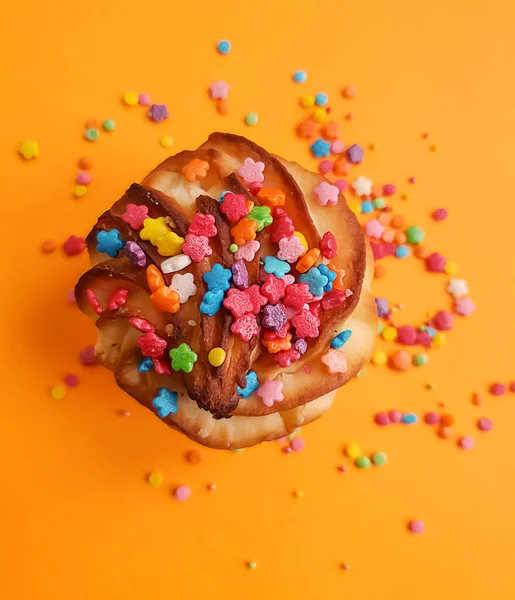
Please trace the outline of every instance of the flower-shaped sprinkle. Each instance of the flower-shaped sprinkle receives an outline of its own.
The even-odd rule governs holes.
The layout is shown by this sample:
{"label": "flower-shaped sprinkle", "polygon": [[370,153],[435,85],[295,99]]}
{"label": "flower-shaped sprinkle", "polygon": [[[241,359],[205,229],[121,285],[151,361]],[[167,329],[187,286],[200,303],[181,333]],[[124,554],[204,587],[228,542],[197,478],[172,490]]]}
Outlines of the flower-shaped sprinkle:
{"label": "flower-shaped sprinkle", "polygon": [[238,394],[244,398],[247,398],[258,389],[259,386],[257,374],[255,371],[249,371],[246,375],[246,385],[244,389],[237,385],[237,390]]}
{"label": "flower-shaped sprinkle", "polygon": [[282,391],[284,386],[283,382],[279,380],[274,380],[267,378],[263,384],[258,387],[257,394],[262,400],[266,407],[270,407],[277,402],[282,402],[284,398]]}
{"label": "flower-shaped sprinkle", "polygon": [[280,303],[274,304],[270,304],[264,307],[262,323],[263,327],[271,330],[277,332],[283,327],[287,320],[283,304],[279,302]]}
{"label": "flower-shaped sprinkle", "polygon": [[186,178],[188,182],[192,183],[196,181],[201,180],[205,178],[210,167],[209,162],[201,160],[197,158],[195,158],[182,168],[182,173]]}
{"label": "flower-shaped sprinkle", "polygon": [[111,293],[107,301],[107,308],[112,311],[116,310],[125,304],[127,300],[128,294],[128,288],[117,288]]}
{"label": "flower-shaped sprinkle", "polygon": [[163,312],[175,313],[180,309],[179,294],[168,287],[162,286],[157,289],[150,295],[150,299],[158,311]]}
{"label": "flower-shaped sprinkle", "polygon": [[324,290],[324,286],[328,283],[328,278],[320,272],[317,268],[313,267],[306,272],[300,275],[299,280],[300,282],[304,282],[308,284],[310,292],[315,296],[321,296]]}
{"label": "flower-shaped sprinkle", "polygon": [[188,229],[188,233],[200,236],[204,236],[209,238],[217,235],[217,229],[215,225],[215,219],[214,215],[210,214],[196,213],[193,217],[192,222]]}
{"label": "flower-shaped sprinkle", "polygon": [[238,174],[243,180],[247,184],[255,182],[264,182],[264,177],[263,172],[265,167],[264,163],[260,161],[256,162],[251,158],[245,158],[243,165],[239,168]]}
{"label": "flower-shaped sprinkle", "polygon": [[184,238],[180,237],[175,232],[171,231],[164,235],[161,239],[157,240],[156,245],[158,249],[158,253],[162,256],[175,256],[181,252],[181,249],[184,242]]}
{"label": "flower-shaped sprinkle", "polygon": [[295,263],[300,257],[306,253],[306,250],[302,244],[298,236],[294,235],[288,238],[284,238],[279,241],[279,249],[277,256],[279,259],[284,260],[290,263]]}
{"label": "flower-shaped sprinkle", "polygon": [[188,273],[182,274],[177,273],[173,275],[170,287],[172,290],[179,294],[179,298],[180,304],[184,304],[191,296],[197,295],[197,287],[194,281],[194,277],[192,273]]}
{"label": "flower-shaped sprinkle", "polygon": [[137,343],[141,351],[142,355],[146,357],[159,358],[163,355],[167,344],[166,340],[162,339],[153,332],[150,332],[143,335],[138,338]]}
{"label": "flower-shaped sprinkle", "polygon": [[331,348],[320,358],[321,362],[325,365],[329,374],[331,375],[339,373],[345,373],[347,370],[347,364],[346,359],[343,353]]}
{"label": "flower-shaped sprinkle", "polygon": [[285,261],[279,259],[275,256],[266,256],[264,260],[264,269],[267,273],[272,274],[279,278],[283,277],[287,273],[289,272],[291,268],[289,264]]}
{"label": "flower-shaped sprinkle", "polygon": [[248,288],[249,284],[249,277],[248,270],[246,264],[244,260],[240,259],[235,261],[231,267],[233,282],[236,287],[240,289],[244,289]]}
{"label": "flower-shaped sprinkle", "polygon": [[317,338],[319,335],[319,327],[320,323],[319,319],[315,316],[307,309],[303,309],[296,315],[292,318],[291,323],[295,327],[297,336],[304,338]]}
{"label": "flower-shaped sprinkle", "polygon": [[285,283],[283,279],[279,278],[272,274],[268,274],[265,279],[261,288],[261,293],[273,304],[277,303],[280,299],[284,297],[285,293]]}
{"label": "flower-shaped sprinkle", "polygon": [[302,309],[304,305],[313,299],[313,294],[310,292],[308,283],[298,283],[294,284],[286,285],[285,291],[284,304],[298,310]]}
{"label": "flower-shaped sprinkle", "polygon": [[330,205],[328,206],[333,206],[337,204],[338,200],[339,188],[325,181],[316,186],[313,190],[315,196],[318,203],[323,206]]}
{"label": "flower-shaped sprinkle", "polygon": [[319,271],[323,276],[327,277],[328,281],[324,286],[323,289],[326,292],[331,291],[333,286],[333,281],[336,279],[337,275],[336,273],[328,268],[328,266],[322,263],[317,267]]}
{"label": "flower-shaped sprinkle", "polygon": [[202,301],[199,308],[200,312],[209,316],[214,316],[220,309],[222,305],[224,298],[224,291],[218,288],[211,291],[206,292]]}
{"label": "flower-shaped sprinkle", "polygon": [[226,192],[224,195],[223,202],[220,206],[220,210],[227,218],[231,223],[235,223],[248,214],[249,210],[246,203],[246,197],[242,194],[235,194],[231,192]]}
{"label": "flower-shaped sprinkle", "polygon": [[177,392],[171,392],[165,388],[161,388],[158,392],[157,397],[156,395],[152,401],[152,406],[157,409],[157,413],[160,418],[165,418],[172,414],[176,414],[178,409],[178,403],[177,405],[178,396]]}
{"label": "flower-shaped sprinkle", "polygon": [[119,254],[120,250],[124,248],[125,244],[124,240],[120,236],[120,232],[116,229],[112,229],[108,231],[99,231],[97,234],[97,250],[100,252],[105,253],[112,258],[116,258]]}
{"label": "flower-shaped sprinkle", "polygon": [[131,203],[127,204],[125,212],[121,216],[122,220],[126,223],[133,229],[138,231],[143,228],[144,220],[148,218],[148,207],[144,205],[138,205]]}
{"label": "flower-shaped sprinkle", "polygon": [[251,240],[240,246],[234,255],[237,260],[243,259],[247,262],[251,262],[254,258],[256,253],[260,250],[260,242],[253,240]]}
{"label": "flower-shaped sprinkle", "polygon": [[271,225],[273,221],[273,217],[271,215],[270,208],[266,206],[254,206],[248,215],[248,218],[255,220],[258,224],[257,232],[262,231],[264,227]]}
{"label": "flower-shaped sprinkle", "polygon": [[242,341],[248,342],[251,338],[259,334],[260,329],[254,314],[247,314],[243,316],[238,318],[234,322],[231,327],[231,331],[236,334],[240,337]]}
{"label": "flower-shaped sprinkle", "polygon": [[164,217],[159,217],[154,219],[152,218],[148,218],[144,220],[144,226],[140,233],[141,240],[150,241],[154,246],[157,245],[157,241],[164,237],[170,230],[166,222]]}
{"label": "flower-shaped sprinkle", "polygon": [[230,289],[230,283],[232,276],[231,270],[225,268],[219,263],[215,263],[209,272],[204,273],[203,278],[207,285],[209,290],[222,289],[224,292]]}
{"label": "flower-shaped sprinkle", "polygon": [[188,233],[182,246],[182,252],[190,257],[196,262],[200,262],[203,258],[212,254],[212,249],[209,244],[209,237],[193,235]]}
{"label": "flower-shaped sprinkle", "polygon": [[171,349],[169,353],[172,360],[172,367],[174,371],[182,371],[189,373],[193,370],[193,366],[198,358],[197,354],[193,351],[187,343],[182,343],[176,348]]}
{"label": "flower-shaped sprinkle", "polygon": [[271,207],[282,206],[285,204],[286,197],[285,193],[281,190],[276,188],[261,188],[258,193],[257,196],[261,203],[263,205]]}
{"label": "flower-shaped sprinkle", "polygon": [[231,88],[230,85],[223,81],[218,81],[210,85],[209,89],[210,95],[212,99],[225,99],[228,97],[228,93]]}
{"label": "flower-shaped sprinkle", "polygon": [[238,246],[241,246],[247,242],[255,240],[258,223],[254,220],[243,218],[238,223],[238,224],[231,228],[230,232],[235,241]]}

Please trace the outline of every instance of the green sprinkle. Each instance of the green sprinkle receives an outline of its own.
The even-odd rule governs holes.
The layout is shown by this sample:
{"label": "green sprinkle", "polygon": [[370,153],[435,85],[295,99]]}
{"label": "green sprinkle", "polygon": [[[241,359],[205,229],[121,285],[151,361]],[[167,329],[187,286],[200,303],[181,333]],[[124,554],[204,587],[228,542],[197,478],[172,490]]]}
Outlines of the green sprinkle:
{"label": "green sprinkle", "polygon": [[427,329],[428,328],[424,325],[422,324],[417,327],[417,329],[420,331],[426,331]]}
{"label": "green sprinkle", "polygon": [[248,113],[245,117],[245,121],[246,125],[251,126],[255,126],[258,122],[258,115],[255,113]]}
{"label": "green sprinkle", "polygon": [[419,353],[421,354],[415,354],[413,357],[413,364],[416,366],[423,366],[428,362],[428,358],[427,355],[423,354]]}
{"label": "green sprinkle", "polygon": [[377,326],[377,333],[380,334],[381,334],[384,328],[384,324],[380,321],[378,321]]}
{"label": "green sprinkle", "polygon": [[114,120],[110,119],[106,119],[103,123],[103,127],[106,132],[111,132],[115,130],[116,129],[116,125]]}
{"label": "green sprinkle", "polygon": [[90,128],[85,130],[85,138],[89,141],[96,141],[100,135],[100,131],[94,128]]}
{"label": "green sprinkle", "polygon": [[375,452],[372,457],[372,461],[374,465],[378,466],[382,466],[386,464],[388,459],[387,460],[387,455],[383,452]]}
{"label": "green sprinkle", "polygon": [[425,236],[425,232],[415,225],[405,230],[406,239],[409,244],[420,244],[423,240]]}
{"label": "green sprinkle", "polygon": [[365,456],[361,456],[356,458],[355,463],[356,466],[361,469],[369,468],[371,466],[371,462],[369,458]]}
{"label": "green sprinkle", "polygon": [[255,220],[258,224],[257,232],[262,231],[264,227],[271,225],[273,221],[273,218],[270,213],[271,213],[270,208],[266,206],[255,206],[248,214],[246,218],[248,219]]}
{"label": "green sprinkle", "polygon": [[230,245],[229,249],[231,253],[235,253],[237,252],[239,248],[237,244],[234,243]]}
{"label": "green sprinkle", "polygon": [[386,201],[385,199],[380,197],[381,198],[376,198],[373,202],[374,207],[375,209],[382,210],[386,205]]}
{"label": "green sprinkle", "polygon": [[243,452],[243,448],[239,448],[231,450],[235,453],[239,453]]}
{"label": "green sprinkle", "polygon": [[257,567],[257,563],[254,561],[250,561],[247,563],[247,567],[252,570],[255,570]]}

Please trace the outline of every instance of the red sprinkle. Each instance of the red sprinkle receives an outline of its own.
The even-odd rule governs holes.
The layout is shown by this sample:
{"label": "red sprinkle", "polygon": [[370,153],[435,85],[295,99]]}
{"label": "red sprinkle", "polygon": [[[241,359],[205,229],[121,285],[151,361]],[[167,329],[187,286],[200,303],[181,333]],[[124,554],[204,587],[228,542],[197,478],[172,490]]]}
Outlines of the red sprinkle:
{"label": "red sprinkle", "polygon": [[424,419],[425,423],[429,425],[435,425],[440,423],[440,415],[437,413],[433,412],[429,412],[425,414]]}
{"label": "red sprinkle", "polygon": [[67,374],[64,379],[65,384],[69,387],[76,387],[78,386],[80,381],[78,375],[74,374]]}
{"label": "red sprinkle", "polygon": [[337,245],[336,240],[333,234],[328,231],[322,237],[320,243],[320,249],[323,257],[327,259],[331,259],[335,257],[337,252]]}
{"label": "red sprinkle", "polygon": [[156,357],[152,359],[156,373],[160,375],[171,375],[172,373],[171,367],[168,361],[163,358],[156,358]]}
{"label": "red sprinkle", "polygon": [[125,304],[127,300],[128,294],[128,289],[124,288],[116,288],[111,294],[107,302],[107,306],[108,310],[112,311],[116,310]]}
{"label": "red sprinkle", "polygon": [[401,344],[410,346],[415,344],[417,340],[417,330],[413,326],[409,325],[406,325],[398,327],[397,332],[397,342]]}
{"label": "red sprinkle", "polygon": [[398,410],[394,409],[394,410],[389,411],[388,416],[390,420],[391,423],[400,423],[402,419],[402,412]]}
{"label": "red sprinkle", "polygon": [[136,317],[130,317],[129,320],[129,324],[138,330],[145,333],[155,332],[155,326],[146,320]]}
{"label": "red sprinkle", "polygon": [[448,218],[448,213],[447,209],[443,208],[435,210],[432,214],[432,218],[436,221],[442,221]]}
{"label": "red sprinkle", "polygon": [[282,239],[291,237],[295,230],[292,220],[283,209],[279,207],[275,207],[273,211],[273,216],[274,220],[267,230],[270,236],[271,242],[277,243]]}
{"label": "red sprinkle", "polygon": [[98,364],[98,360],[95,354],[95,347],[92,345],[88,345],[84,350],[80,352],[79,357],[80,361],[83,366],[93,366]]}
{"label": "red sprinkle", "polygon": [[512,383],[511,381],[509,388],[510,392],[515,392],[515,381],[513,381]]}
{"label": "red sprinkle", "polygon": [[383,196],[391,196],[395,194],[396,190],[396,186],[393,184],[385,184],[384,186],[383,184],[382,192]]}
{"label": "red sprinkle", "polygon": [[339,306],[344,303],[347,297],[345,292],[341,290],[336,289],[329,292],[325,293],[322,299],[322,306],[324,310],[330,310],[335,308]]}
{"label": "red sprinkle", "polygon": [[279,300],[285,296],[285,289],[286,285],[283,279],[278,278],[272,274],[268,274],[261,288],[261,293],[268,298],[269,302],[275,305]]}
{"label": "red sprinkle", "polygon": [[501,383],[495,383],[491,385],[489,390],[492,395],[499,396],[503,395],[505,393],[506,389],[505,385]]}
{"label": "red sprinkle", "polygon": [[427,271],[437,273],[443,273],[447,260],[447,259],[438,253],[431,253],[425,260],[425,264]]}
{"label": "red sprinkle", "polygon": [[88,288],[86,291],[86,295],[89,302],[94,311],[99,315],[102,314],[103,310],[94,291],[92,289]]}
{"label": "red sprinkle", "polygon": [[305,364],[304,366],[303,364],[303,370],[307,373],[305,374],[310,374],[311,372],[311,367],[309,365]]}
{"label": "red sprinkle", "polygon": [[384,412],[379,412],[374,415],[374,423],[380,426],[386,426],[390,424],[390,419],[388,413]]}
{"label": "red sprinkle", "polygon": [[240,317],[235,320],[231,327],[231,331],[236,334],[238,334],[242,341],[248,342],[251,338],[259,334],[260,330],[256,318],[254,314],[247,314]]}
{"label": "red sprinkle", "polygon": [[158,358],[162,357],[167,346],[167,342],[152,332],[150,332],[143,335],[138,338],[137,343],[141,351],[143,356],[148,357],[154,358]]}
{"label": "red sprinkle", "polygon": [[284,350],[280,351],[274,355],[274,359],[278,362],[281,367],[285,368],[289,366],[300,358],[300,354],[293,346],[288,350]]}
{"label": "red sprinkle", "polygon": [[486,418],[482,418],[477,421],[477,426],[479,430],[484,431],[489,431],[493,429],[493,423],[490,419]]}
{"label": "red sprinkle", "polygon": [[433,319],[434,326],[441,331],[451,330],[453,325],[453,315],[445,311],[440,311],[436,313]]}
{"label": "red sprinkle", "polygon": [[318,318],[311,314],[310,310],[303,309],[298,314],[293,317],[291,321],[296,330],[296,336],[304,338],[317,338],[319,335],[319,329],[320,322]]}
{"label": "red sprinkle", "polygon": [[213,214],[208,214],[196,213],[193,218],[191,223],[188,229],[188,233],[199,236],[204,236],[209,238],[217,235],[217,229],[215,225],[215,218]]}
{"label": "red sprinkle", "polygon": [[182,247],[182,252],[192,258],[196,262],[200,262],[205,256],[209,256],[212,254],[212,250],[209,244],[209,239],[205,236],[199,236],[189,233],[185,236],[185,240]]}
{"label": "red sprinkle", "polygon": [[86,246],[85,238],[72,235],[63,243],[62,248],[64,252],[67,256],[74,256],[78,255],[84,251]]}
{"label": "red sprinkle", "polygon": [[285,289],[284,304],[298,310],[302,309],[304,305],[314,298],[309,289],[309,285],[304,282],[287,285]]}
{"label": "red sprinkle", "polygon": [[249,211],[246,202],[245,196],[241,194],[235,194],[231,192],[227,192],[223,198],[223,202],[220,206],[220,210],[227,218],[231,223],[235,223],[247,215]]}
{"label": "red sprinkle", "polygon": [[148,207],[144,205],[138,205],[131,203],[127,204],[125,212],[121,216],[122,220],[130,226],[133,230],[139,230],[143,228],[144,224],[144,220],[149,217],[148,211]]}

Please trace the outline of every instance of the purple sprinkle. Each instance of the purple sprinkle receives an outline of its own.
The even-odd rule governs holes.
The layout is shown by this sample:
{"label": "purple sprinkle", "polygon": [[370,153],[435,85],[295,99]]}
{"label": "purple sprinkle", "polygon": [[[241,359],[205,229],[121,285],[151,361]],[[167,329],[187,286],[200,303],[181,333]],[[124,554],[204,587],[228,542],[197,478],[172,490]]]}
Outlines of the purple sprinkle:
{"label": "purple sprinkle", "polygon": [[126,255],[135,266],[141,267],[145,267],[146,263],[146,257],[144,252],[141,248],[137,243],[133,241],[128,241],[125,246],[125,251]]}
{"label": "purple sprinkle", "polygon": [[283,303],[280,302],[275,305],[266,305],[263,311],[263,316],[262,323],[263,327],[269,329],[274,332],[280,331],[282,327],[287,321]]}
{"label": "purple sprinkle", "polygon": [[308,345],[305,339],[301,338],[300,338],[296,340],[294,345],[296,350],[302,355],[306,352]]}
{"label": "purple sprinkle", "polygon": [[235,261],[231,268],[232,272],[233,279],[234,285],[240,289],[245,289],[249,287],[248,271],[244,259],[239,260]]}
{"label": "purple sprinkle", "polygon": [[167,119],[169,115],[166,105],[152,104],[149,110],[148,114],[149,118],[156,122],[160,122]]}
{"label": "purple sprinkle", "polygon": [[348,148],[346,153],[349,161],[354,164],[358,164],[362,162],[364,154],[364,151],[358,144],[354,144]]}
{"label": "purple sprinkle", "polygon": [[375,299],[378,315],[381,319],[382,318],[388,315],[390,312],[388,301],[385,299],[379,298]]}
{"label": "purple sprinkle", "polygon": [[88,345],[79,355],[81,364],[85,366],[92,366],[98,364],[98,361],[95,354],[95,347],[92,345]]}

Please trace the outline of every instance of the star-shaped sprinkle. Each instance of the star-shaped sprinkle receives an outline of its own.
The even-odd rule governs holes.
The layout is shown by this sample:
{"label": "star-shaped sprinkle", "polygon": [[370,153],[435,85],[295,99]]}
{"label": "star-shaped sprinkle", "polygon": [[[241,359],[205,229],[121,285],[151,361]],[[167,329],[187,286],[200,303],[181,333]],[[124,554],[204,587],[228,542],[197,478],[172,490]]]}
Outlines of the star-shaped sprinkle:
{"label": "star-shaped sprinkle", "polygon": [[258,223],[257,232],[262,231],[264,227],[266,227],[272,224],[273,220],[269,206],[254,206],[248,215],[248,218],[254,220]]}
{"label": "star-shaped sprinkle", "polygon": [[260,161],[256,162],[251,158],[246,158],[243,164],[238,171],[238,174],[243,180],[246,184],[250,184],[254,182],[264,182],[264,177],[263,172],[265,167],[264,163]]}
{"label": "star-shaped sprinkle", "polygon": [[248,398],[251,395],[258,389],[259,385],[257,374],[255,371],[249,371],[246,375],[246,385],[244,389],[237,385],[237,390],[238,394],[244,398]]}
{"label": "star-shaped sprinkle", "polygon": [[150,299],[158,311],[163,312],[175,313],[180,309],[179,294],[170,288],[163,285],[151,293]]}
{"label": "star-shaped sprinkle", "polygon": [[179,294],[179,298],[180,304],[186,303],[189,298],[197,294],[197,287],[194,281],[194,277],[192,273],[188,273],[182,274],[177,273],[173,275],[170,287],[172,290]]}
{"label": "star-shaped sprinkle", "polygon": [[138,231],[142,229],[144,222],[148,217],[148,207],[144,205],[138,205],[131,203],[127,204],[125,212],[121,216],[122,220],[126,223],[133,229]]}
{"label": "star-shaped sprinkle", "polygon": [[282,391],[284,386],[283,382],[279,380],[274,380],[267,378],[263,384],[259,386],[257,390],[257,394],[262,400],[266,407],[272,407],[274,403],[278,402],[282,402],[284,398]]}
{"label": "star-shaped sprinkle", "polygon": [[311,140],[316,136],[318,132],[319,126],[314,120],[310,119],[306,119],[299,124],[297,128],[297,133],[300,138],[305,139]]}
{"label": "star-shaped sprinkle", "polygon": [[174,371],[182,371],[189,373],[193,370],[193,366],[198,358],[197,354],[193,351],[187,343],[182,343],[176,348],[171,349],[169,353],[172,360],[172,367]]}
{"label": "star-shaped sprinkle", "polygon": [[446,289],[447,293],[448,293],[457,298],[464,296],[469,293],[468,285],[466,280],[458,279],[451,279]]}
{"label": "star-shaped sprinkle", "polygon": [[294,283],[286,286],[285,291],[284,304],[297,310],[301,310],[306,303],[310,302],[313,298],[313,296],[309,290],[309,285],[306,283]]}
{"label": "star-shaped sprinkle", "polygon": [[260,242],[255,240],[251,240],[240,246],[234,255],[237,260],[243,259],[247,262],[251,262],[254,258],[256,253],[260,250]]}
{"label": "star-shaped sprinkle", "polygon": [[323,181],[317,186],[312,190],[318,203],[323,206],[329,205],[330,206],[335,206],[338,202],[338,198],[339,192],[338,187],[332,185],[325,181]]}
{"label": "star-shaped sprinkle", "polygon": [[351,185],[355,192],[357,196],[369,196],[372,192],[372,188],[373,184],[372,180],[369,179],[363,176],[359,176]]}
{"label": "star-shaped sprinkle", "polygon": [[105,253],[112,258],[116,258],[118,255],[120,250],[124,248],[125,244],[124,240],[120,238],[120,233],[116,228],[108,231],[99,231],[97,234],[97,250],[102,253]]}
{"label": "star-shaped sprinkle", "polygon": [[328,278],[319,271],[319,269],[313,267],[305,273],[301,274],[299,278],[299,282],[304,282],[308,284],[309,290],[313,296],[321,296],[324,290],[324,286],[328,283]]}
{"label": "star-shaped sprinkle", "polygon": [[354,144],[348,148],[346,152],[347,159],[350,163],[354,164],[358,164],[362,162],[364,154],[364,151],[358,144]]}
{"label": "star-shaped sprinkle", "polygon": [[239,290],[235,288],[231,288],[228,292],[227,296],[223,302],[224,307],[230,310],[235,318],[239,318],[253,311],[253,306],[248,290]]}
{"label": "star-shaped sprinkle", "polygon": [[192,222],[188,229],[188,233],[200,236],[204,236],[209,238],[217,235],[217,229],[215,225],[215,219],[214,215],[210,214],[196,213],[193,217]]}
{"label": "star-shaped sprinkle", "polygon": [[178,396],[177,392],[171,392],[165,388],[161,388],[158,392],[157,396],[154,397],[152,401],[152,406],[157,409],[157,413],[160,418],[165,418],[172,414],[176,414],[178,409],[178,403],[177,405]]}
{"label": "star-shaped sprinkle", "polygon": [[331,143],[327,142],[320,138],[318,138],[310,147],[311,150],[315,158],[320,158],[329,156],[330,154]]}
{"label": "star-shaped sprinkle", "polygon": [[212,99],[225,99],[228,97],[228,93],[232,87],[224,81],[218,81],[211,84],[209,89],[210,95]]}
{"label": "star-shaped sprinkle", "polygon": [[161,239],[157,240],[156,245],[158,249],[158,253],[162,256],[175,256],[181,253],[181,250],[184,242],[184,238],[180,237],[175,232],[171,231],[164,235]]}
{"label": "star-shaped sprinkle", "polygon": [[261,293],[267,297],[269,301],[273,304],[277,303],[280,299],[284,297],[285,293],[285,283],[283,279],[278,278],[272,274],[268,274],[265,279],[261,287]]}
{"label": "star-shaped sprinkle", "polygon": [[262,188],[257,192],[257,197],[260,201],[262,205],[273,207],[284,206],[286,199],[286,194],[282,190],[275,188]]}
{"label": "star-shaped sprinkle", "polygon": [[182,168],[182,172],[188,182],[192,183],[196,181],[201,180],[205,178],[210,167],[209,162],[201,160],[197,158],[195,158]]}
{"label": "star-shaped sprinkle", "polygon": [[266,256],[264,260],[264,269],[267,273],[272,274],[281,279],[285,274],[289,272],[291,268],[288,262],[281,260],[274,256]]}
{"label": "star-shaped sprinkle", "polygon": [[366,223],[365,227],[365,231],[367,236],[373,238],[380,239],[382,235],[384,230],[384,226],[380,223],[378,219],[372,219]]}
{"label": "star-shaped sprinkle", "polygon": [[248,342],[253,337],[259,334],[260,330],[255,314],[247,314],[243,316],[238,318],[234,322],[231,327],[231,331],[239,336],[242,341]]}
{"label": "star-shaped sprinkle", "polygon": [[291,323],[295,328],[297,337],[308,338],[317,338],[319,335],[319,327],[320,323],[319,319],[308,310],[304,309],[292,318]]}
{"label": "star-shaped sprinkle", "polygon": [[283,368],[286,368],[290,366],[299,359],[301,355],[299,351],[295,347],[291,347],[289,350],[285,350],[277,352],[274,356],[274,360]]}
{"label": "star-shaped sprinkle", "polygon": [[166,105],[152,104],[150,108],[148,113],[148,117],[152,120],[156,122],[160,122],[164,120],[168,119],[169,115],[168,109],[167,109]]}
{"label": "star-shaped sprinkle", "polygon": [[26,160],[28,160],[39,157],[39,145],[37,141],[28,139],[27,140],[23,140],[18,148],[18,153]]}
{"label": "star-shaped sprinkle", "polygon": [[343,353],[331,348],[320,358],[321,362],[325,365],[329,374],[332,375],[339,373],[345,373],[347,370],[347,362],[345,357]]}
{"label": "star-shaped sprinkle", "polygon": [[142,240],[149,241],[155,246],[157,245],[157,241],[164,237],[170,230],[166,222],[164,217],[159,217],[155,219],[151,218],[145,219],[143,224],[144,226],[140,233],[140,237]]}
{"label": "star-shaped sprinkle", "polygon": [[207,285],[209,290],[222,289],[220,290],[227,291],[230,287],[230,283],[232,276],[231,270],[225,268],[219,263],[215,263],[209,272],[204,273],[203,278]]}
{"label": "star-shaped sprinkle", "polygon": [[224,291],[218,288],[211,291],[206,292],[203,298],[199,308],[200,312],[209,316],[214,316],[220,309],[222,305],[224,298]]}
{"label": "star-shaped sprinkle", "polygon": [[457,298],[454,303],[454,312],[459,315],[464,316],[469,316],[476,308],[472,300],[468,296],[463,298]]}
{"label": "star-shaped sprinkle", "polygon": [[280,260],[284,260],[290,263],[295,263],[306,251],[298,236],[294,235],[288,238],[282,238],[279,242],[279,249],[277,256]]}

